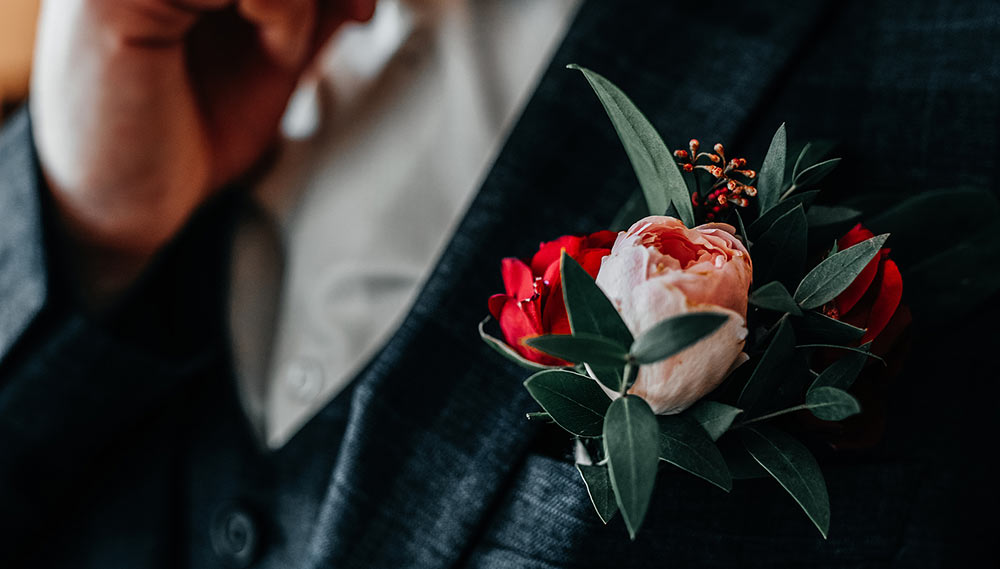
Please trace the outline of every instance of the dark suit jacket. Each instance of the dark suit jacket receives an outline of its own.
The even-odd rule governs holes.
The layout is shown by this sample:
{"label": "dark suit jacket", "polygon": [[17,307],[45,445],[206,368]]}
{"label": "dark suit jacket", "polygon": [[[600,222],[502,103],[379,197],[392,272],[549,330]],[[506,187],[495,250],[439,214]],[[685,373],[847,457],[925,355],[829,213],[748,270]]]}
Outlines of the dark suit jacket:
{"label": "dark suit jacket", "polygon": [[[584,6],[461,225],[401,328],[351,385],[277,452],[259,448],[238,405],[227,338],[224,297],[229,238],[242,195],[235,189],[204,208],[116,309],[100,317],[85,315],[74,298],[33,151],[26,115],[6,126],[0,145],[0,567],[247,567],[415,568],[472,567],[957,567],[991,558],[995,562],[997,491],[984,466],[996,447],[995,301],[958,320],[916,320],[908,365],[893,385],[887,437],[871,452],[819,453],[833,503],[831,537],[824,541],[772,479],[739,480],[730,495],[683,473],[663,468],[647,521],[635,542],[629,542],[620,518],[601,526],[570,459],[547,441],[554,435],[523,417],[535,407],[520,383],[525,374],[483,347],[474,331],[489,295],[499,289],[498,259],[528,253],[544,238],[604,228],[637,184],[615,135],[581,76],[562,67],[574,61],[606,74],[632,96],[675,148],[691,137],[723,142],[758,165],[775,126],[786,120],[793,139],[839,139],[845,164],[827,185],[846,197],[882,188],[899,194],[963,184],[998,189],[1000,150],[1000,4],[925,0],[826,1],[737,3],[588,0]],[[950,239],[945,227],[928,227],[928,238]]]}

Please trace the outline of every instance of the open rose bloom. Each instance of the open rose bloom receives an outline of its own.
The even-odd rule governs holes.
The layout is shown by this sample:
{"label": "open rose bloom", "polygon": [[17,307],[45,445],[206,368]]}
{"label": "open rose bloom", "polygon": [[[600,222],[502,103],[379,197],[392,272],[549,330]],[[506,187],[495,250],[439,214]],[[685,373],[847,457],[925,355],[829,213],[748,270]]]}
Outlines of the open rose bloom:
{"label": "open rose bloom", "polygon": [[651,365],[642,366],[630,393],[643,397],[657,415],[681,412],[712,390],[734,369],[749,358],[742,351],[747,334],[746,317],[749,289],[752,279],[752,263],[746,248],[736,237],[734,228],[728,224],[712,223],[688,229],[679,220],[664,216],[651,216],[638,221],[627,231],[620,234],[602,264],[596,282],[612,301],[635,337],[665,319],[690,312],[715,312],[729,316],[728,321],[712,334],[674,356]]}
{"label": "open rose bloom", "polygon": [[616,237],[616,233],[611,231],[600,231],[586,236],[564,236],[549,242],[543,243],[528,264],[518,258],[505,258],[502,263],[502,275],[505,291],[490,298],[489,305],[490,312],[499,323],[506,343],[526,359],[543,365],[564,366],[566,362],[525,345],[523,340],[546,334],[571,334],[571,329],[562,293],[560,259],[563,251],[581,265],[592,277],[596,276],[603,258],[610,253],[610,248]]}

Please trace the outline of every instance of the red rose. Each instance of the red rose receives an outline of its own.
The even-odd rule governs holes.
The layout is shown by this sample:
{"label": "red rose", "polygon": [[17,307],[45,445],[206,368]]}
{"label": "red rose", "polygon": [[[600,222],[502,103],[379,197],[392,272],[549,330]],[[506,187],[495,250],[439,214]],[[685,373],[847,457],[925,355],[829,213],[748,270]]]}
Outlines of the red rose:
{"label": "red rose", "polygon": [[[890,249],[884,247],[853,281],[851,285],[826,306],[825,311],[829,316],[866,330],[859,344],[875,341],[873,353],[886,353],[895,339],[888,334],[880,338],[884,331],[898,335],[898,331],[886,328],[900,307],[902,295],[902,279],[898,267],[889,257]],[[872,232],[859,224],[838,240],[838,250],[842,250],[873,237]]]}
{"label": "red rose", "polygon": [[[888,365],[868,365],[856,380],[850,391],[860,402],[863,412],[839,422],[822,421],[810,416],[803,416],[807,425],[823,434],[831,446],[838,449],[865,449],[875,446],[883,436],[887,414],[888,387],[893,377],[899,373],[907,342],[900,341],[911,320],[909,309],[901,303],[902,291],[902,280],[898,267],[889,257],[890,250],[884,247],[848,288],[823,309],[827,315],[866,330],[858,345],[872,341],[872,352],[884,358]],[[873,237],[873,233],[859,224],[837,241],[839,251]],[[832,352],[819,352],[819,360],[832,361],[838,356]]]}
{"label": "red rose", "polygon": [[522,344],[525,339],[541,335],[554,334],[570,334],[571,330],[563,298],[560,269],[560,257],[563,250],[583,267],[591,276],[596,278],[603,258],[609,254],[618,233],[611,231],[600,231],[586,236],[565,236],[542,244],[531,260],[530,266],[518,258],[505,258],[502,262],[502,275],[506,293],[495,295],[489,299],[489,311],[498,321],[506,342],[522,356],[529,360],[546,365],[567,365],[565,362]]}

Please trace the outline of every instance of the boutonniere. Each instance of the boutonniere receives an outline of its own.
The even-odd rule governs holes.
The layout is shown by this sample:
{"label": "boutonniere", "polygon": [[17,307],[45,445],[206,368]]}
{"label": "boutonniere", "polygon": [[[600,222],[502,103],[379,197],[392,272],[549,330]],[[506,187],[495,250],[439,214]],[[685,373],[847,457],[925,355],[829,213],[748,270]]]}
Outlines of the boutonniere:
{"label": "boutonniere", "polygon": [[632,539],[643,523],[661,464],[670,464],[728,492],[737,476],[770,475],[785,489],[825,538],[830,526],[830,506],[824,478],[815,457],[794,433],[838,423],[865,411],[851,386],[867,366],[882,366],[884,353],[908,322],[908,311],[902,303],[903,278],[888,249],[889,233],[875,234],[863,226],[858,209],[816,204],[817,185],[839,163],[837,158],[824,159],[821,144],[806,145],[791,163],[783,124],[777,131],[758,170],[741,157],[730,157],[722,143],[703,149],[698,140],[671,152],[648,120],[614,84],[590,70],[571,65],[582,73],[604,106],[634,168],[643,192],[618,215],[623,231],[600,231],[584,236],[563,236],[543,244],[530,259],[507,258],[501,263],[504,292],[489,299],[490,317],[480,325],[481,337],[501,354],[534,371],[524,384],[541,409],[528,417],[553,422],[575,438],[577,466],[598,515],[605,523],[619,511]]}

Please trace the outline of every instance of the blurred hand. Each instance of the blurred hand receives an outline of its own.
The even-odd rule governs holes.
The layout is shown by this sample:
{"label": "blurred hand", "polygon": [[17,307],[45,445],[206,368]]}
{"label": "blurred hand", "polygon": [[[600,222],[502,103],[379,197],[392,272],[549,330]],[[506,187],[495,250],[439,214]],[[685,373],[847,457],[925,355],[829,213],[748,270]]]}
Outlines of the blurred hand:
{"label": "blurred hand", "polygon": [[273,141],[285,106],[298,80],[322,44],[344,21],[369,19],[376,0],[46,0],[43,5],[38,36],[31,100],[34,132],[42,167],[70,239],[77,247],[84,279],[98,296],[108,296],[124,286],[179,229],[197,207],[216,190],[248,170]]}

